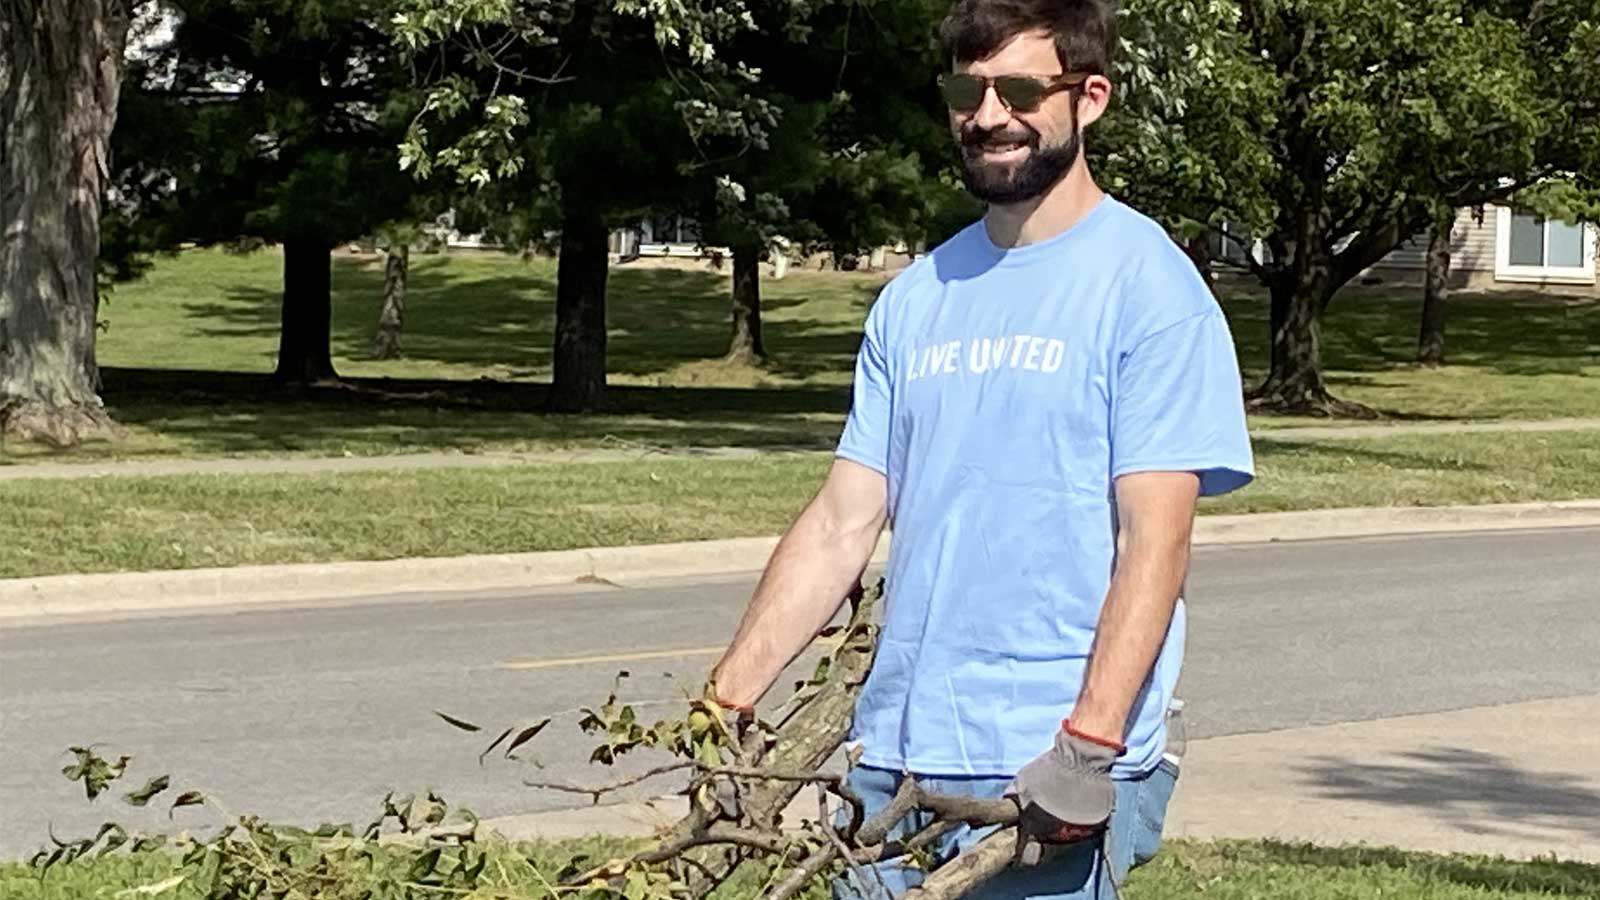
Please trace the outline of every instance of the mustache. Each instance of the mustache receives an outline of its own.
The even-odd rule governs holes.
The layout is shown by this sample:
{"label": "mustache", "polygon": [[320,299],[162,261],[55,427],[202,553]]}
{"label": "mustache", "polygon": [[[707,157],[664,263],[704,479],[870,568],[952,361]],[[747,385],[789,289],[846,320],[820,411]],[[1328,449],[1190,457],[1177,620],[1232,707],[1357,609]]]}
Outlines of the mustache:
{"label": "mustache", "polygon": [[1039,149],[1040,133],[1030,128],[1020,133],[1008,131],[1004,129],[984,129],[970,124],[963,127],[961,133],[961,145],[966,148],[976,148],[995,141],[1023,143],[1032,149]]}

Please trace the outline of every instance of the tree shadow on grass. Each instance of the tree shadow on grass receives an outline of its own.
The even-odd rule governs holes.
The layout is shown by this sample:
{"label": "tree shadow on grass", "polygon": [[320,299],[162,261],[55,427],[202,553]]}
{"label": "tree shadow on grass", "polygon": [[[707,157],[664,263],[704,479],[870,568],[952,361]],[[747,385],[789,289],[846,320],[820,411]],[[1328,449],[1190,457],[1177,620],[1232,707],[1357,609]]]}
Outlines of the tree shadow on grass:
{"label": "tree shadow on grass", "polygon": [[[469,266],[447,257],[413,257],[402,343],[407,360],[454,364],[512,366],[519,377],[548,373],[554,325],[555,272],[552,261],[493,257]],[[727,351],[730,327],[728,277],[711,271],[666,269],[633,270],[614,267],[608,279],[608,342],[612,373],[646,377],[665,374],[686,364],[718,359]],[[829,371],[849,371],[859,340],[861,320],[877,291],[874,280],[866,278],[801,277],[771,289],[764,301],[764,335],[773,359],[763,368],[779,377],[804,379]],[[333,275],[332,343],[334,354],[355,360],[368,356],[381,301],[383,278],[381,261],[336,257]],[[280,296],[276,285],[233,285],[223,289],[223,301],[187,303],[186,312],[201,337],[273,339],[279,334]],[[826,311],[840,313],[838,318],[790,318],[785,311],[812,301],[809,291],[824,298]],[[276,350],[261,351],[270,360]]]}
{"label": "tree shadow on grass", "polygon": [[1238,854],[1253,862],[1274,863],[1289,866],[1334,869],[1355,869],[1378,868],[1404,870],[1432,882],[1479,890],[1579,898],[1600,897],[1600,866],[1578,862],[1538,859],[1529,861],[1424,853],[1377,847],[1328,847],[1306,844],[1267,841],[1238,846]]}
{"label": "tree shadow on grass", "polygon": [[642,448],[725,446],[822,450],[833,447],[850,396],[845,388],[742,389],[738,388],[612,387],[607,411],[581,417],[544,414],[546,384],[496,381],[349,379],[342,386],[284,387],[264,374],[171,370],[106,368],[104,397],[114,418],[126,425],[143,426],[206,451],[221,454],[319,449],[335,450],[343,444],[359,445],[363,452],[451,449],[465,451],[520,443],[558,446],[605,444]]}
{"label": "tree shadow on grass", "polygon": [[[1600,298],[1554,295],[1523,291],[1454,292],[1449,299],[1446,341],[1446,363],[1508,375],[1579,374],[1584,367],[1600,365]],[[1323,318],[1323,362],[1328,371],[1372,372],[1414,368],[1421,298],[1421,288],[1389,287],[1349,287],[1336,297]],[[1268,304],[1264,295],[1252,287],[1231,291],[1224,302],[1244,361],[1268,360]]]}
{"label": "tree shadow on grass", "polygon": [[1592,778],[1570,773],[1536,772],[1520,767],[1514,759],[1471,749],[1443,746],[1405,752],[1393,763],[1359,761],[1333,756],[1314,757],[1297,764],[1318,792],[1325,797],[1420,810],[1450,826],[1480,835],[1518,835],[1518,825],[1560,829],[1600,841],[1600,793]]}

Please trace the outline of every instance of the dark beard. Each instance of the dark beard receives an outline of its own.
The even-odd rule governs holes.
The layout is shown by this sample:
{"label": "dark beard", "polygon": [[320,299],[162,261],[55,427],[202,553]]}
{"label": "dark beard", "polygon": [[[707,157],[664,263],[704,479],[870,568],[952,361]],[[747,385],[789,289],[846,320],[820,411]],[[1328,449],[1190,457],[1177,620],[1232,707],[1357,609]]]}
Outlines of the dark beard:
{"label": "dark beard", "polygon": [[980,200],[993,205],[1013,205],[1031,200],[1043,194],[1060,181],[1076,162],[1081,150],[1081,137],[1075,126],[1067,143],[1056,147],[1042,148],[1040,135],[1031,129],[1025,142],[1030,152],[1015,168],[990,167],[981,160],[982,147],[995,133],[974,129],[963,133],[961,147],[963,177],[968,190]]}

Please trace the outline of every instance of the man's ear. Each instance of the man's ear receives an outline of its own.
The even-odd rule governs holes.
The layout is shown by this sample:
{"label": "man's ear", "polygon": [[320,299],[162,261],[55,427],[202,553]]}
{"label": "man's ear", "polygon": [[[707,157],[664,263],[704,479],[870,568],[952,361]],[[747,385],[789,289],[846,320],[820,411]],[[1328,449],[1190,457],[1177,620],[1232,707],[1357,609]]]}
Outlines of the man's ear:
{"label": "man's ear", "polygon": [[1099,119],[1105,112],[1111,99],[1113,89],[1111,80],[1103,75],[1091,75],[1079,86],[1077,102],[1077,113],[1080,126],[1085,128]]}

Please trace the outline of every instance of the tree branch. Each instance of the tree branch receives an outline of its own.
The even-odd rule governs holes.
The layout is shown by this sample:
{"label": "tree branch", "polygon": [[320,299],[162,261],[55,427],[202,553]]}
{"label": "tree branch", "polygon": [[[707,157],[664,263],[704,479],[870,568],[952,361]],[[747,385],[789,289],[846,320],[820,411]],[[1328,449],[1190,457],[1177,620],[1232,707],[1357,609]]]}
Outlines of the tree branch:
{"label": "tree branch", "polygon": [[635,776],[599,786],[586,786],[555,782],[524,781],[525,786],[542,790],[588,795],[597,803],[603,795],[637,785],[652,778],[671,773],[701,768],[702,764],[695,761],[685,761],[659,766]]}
{"label": "tree branch", "polygon": [[1240,238],[1210,224],[1205,224],[1206,230],[1217,235],[1239,247],[1244,255],[1246,267],[1257,278],[1266,284],[1274,274],[1264,265],[1255,259],[1252,246],[1248,245]]}
{"label": "tree branch", "polygon": [[863,824],[854,836],[857,843],[865,845],[881,844],[886,840],[888,832],[918,806],[921,790],[915,778],[907,777],[902,780],[895,794],[887,805]]}
{"label": "tree branch", "polygon": [[1016,857],[1018,846],[1018,829],[1006,828],[989,835],[945,865],[932,872],[922,885],[907,892],[900,900],[956,900],[970,893],[974,888],[1008,868]]}
{"label": "tree branch", "polygon": [[838,854],[838,848],[831,843],[825,845],[807,857],[803,863],[761,900],[792,900],[808,887],[810,883],[834,862]]}
{"label": "tree branch", "polygon": [[652,778],[683,771],[694,771],[700,773],[691,784],[697,786],[712,778],[725,777],[805,784],[837,785],[842,779],[838,774],[770,769],[757,766],[713,766],[697,761],[681,761],[656,767],[637,775],[606,784],[586,786],[560,782],[544,782],[525,780],[524,785],[531,788],[592,796],[596,803],[604,795],[635,786]]}

